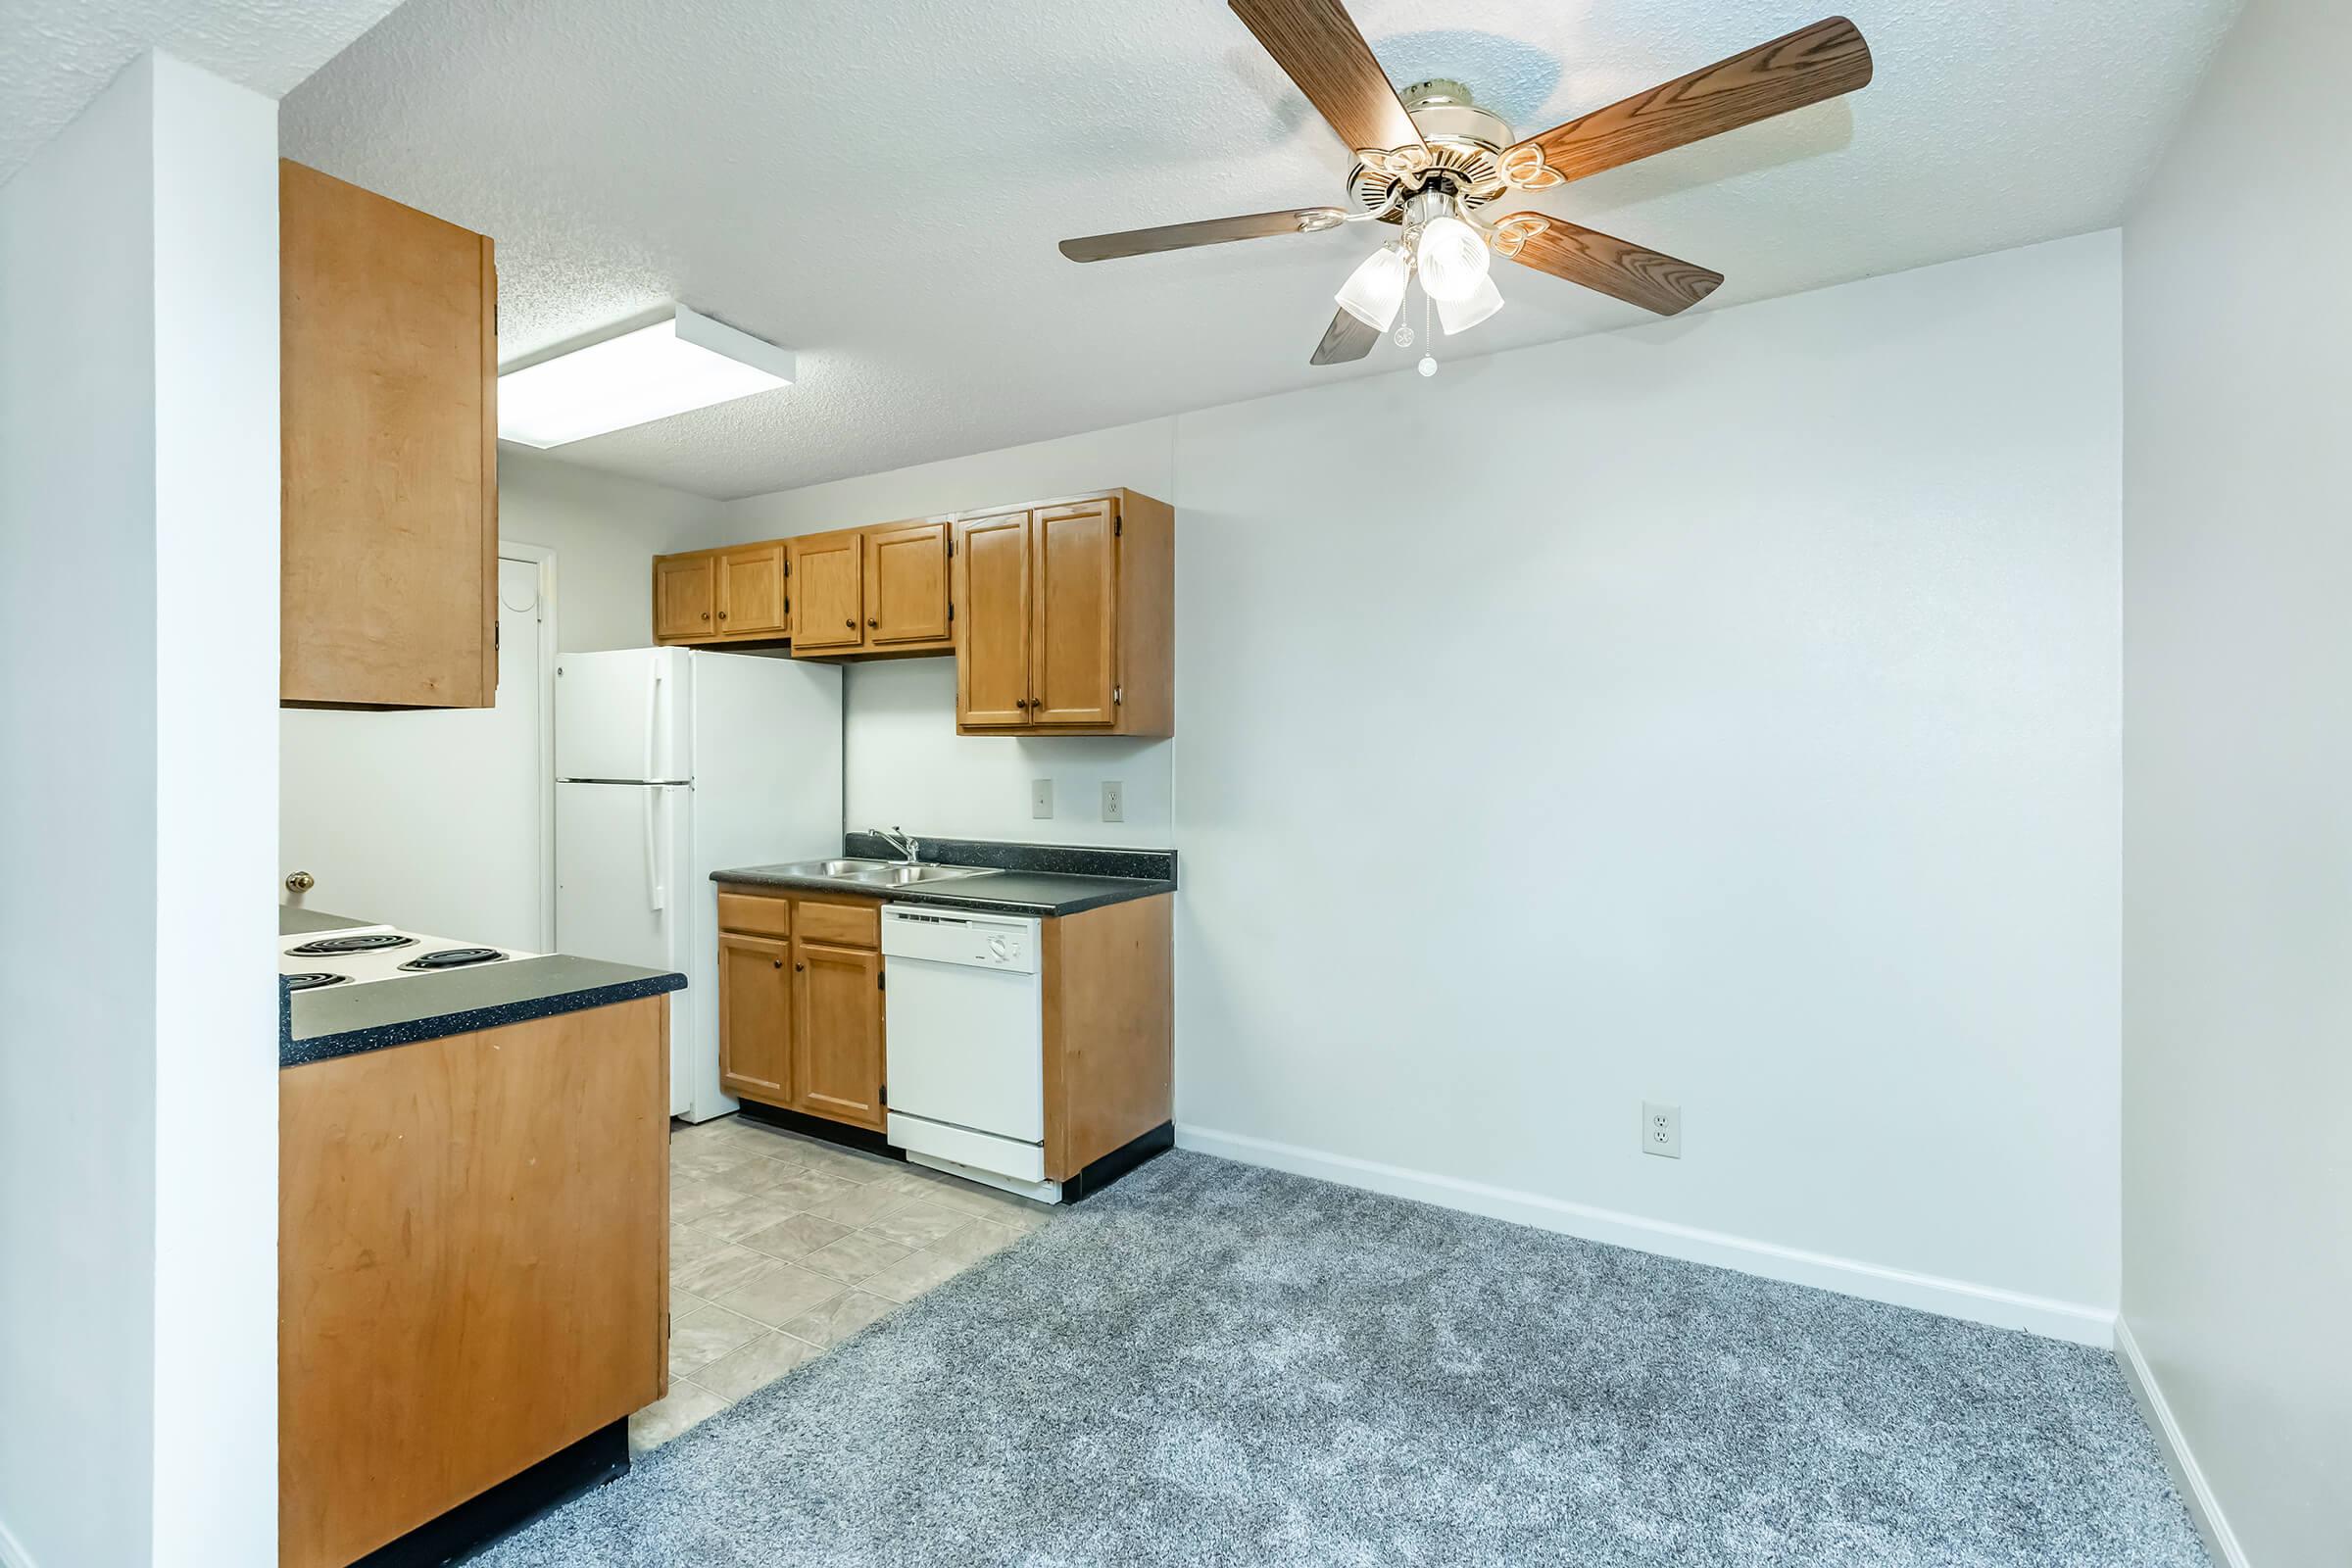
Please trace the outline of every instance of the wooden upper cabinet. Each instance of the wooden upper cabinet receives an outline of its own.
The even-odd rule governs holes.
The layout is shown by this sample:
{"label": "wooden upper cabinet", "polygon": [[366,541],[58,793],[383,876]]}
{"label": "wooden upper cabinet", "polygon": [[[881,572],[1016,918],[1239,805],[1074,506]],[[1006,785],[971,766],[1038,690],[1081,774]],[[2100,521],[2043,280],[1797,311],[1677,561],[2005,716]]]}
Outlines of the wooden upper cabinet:
{"label": "wooden upper cabinet", "polygon": [[724,931],[719,934],[718,974],[721,1085],[727,1092],[774,1104],[788,1104],[793,1013],[789,944],[782,940]]}
{"label": "wooden upper cabinet", "polygon": [[1032,623],[1031,517],[1026,511],[966,519],[957,525],[954,569],[957,676],[957,721],[960,729],[1016,728],[1028,724]]}
{"label": "wooden upper cabinet", "polygon": [[970,732],[1077,733],[1158,736],[1173,735],[1173,513],[1164,503],[1125,490],[965,520],[958,527],[955,576],[959,729]]}
{"label": "wooden upper cabinet", "polygon": [[796,1014],[793,1041],[793,1106],[807,1113],[878,1130],[883,1127],[884,1026],[881,954],[814,941],[798,934],[792,940]]}
{"label": "wooden upper cabinet", "polygon": [[949,523],[929,521],[864,530],[864,560],[865,642],[878,647],[917,642],[937,642],[950,637]]}
{"label": "wooden upper cabinet", "polygon": [[691,640],[710,637],[717,625],[715,559],[707,553],[696,555],[656,559],[653,586],[656,640]]}
{"label": "wooden upper cabinet", "polygon": [[280,161],[281,318],[281,702],[294,707],[479,708],[495,703],[497,549],[495,277],[491,240],[295,163]]}
{"label": "wooden upper cabinet", "polygon": [[786,630],[786,550],[780,542],[724,551],[716,555],[718,620],[720,630],[728,636],[763,635],[780,637]]}
{"label": "wooden upper cabinet", "polygon": [[794,603],[795,652],[856,648],[863,644],[862,535],[856,531],[802,536],[786,541]]}
{"label": "wooden upper cabinet", "polygon": [[1031,528],[1033,557],[1031,723],[1107,725],[1115,721],[1114,707],[1124,694],[1117,692],[1117,561],[1114,502],[1096,501],[1080,505],[1043,509],[1034,514]]}

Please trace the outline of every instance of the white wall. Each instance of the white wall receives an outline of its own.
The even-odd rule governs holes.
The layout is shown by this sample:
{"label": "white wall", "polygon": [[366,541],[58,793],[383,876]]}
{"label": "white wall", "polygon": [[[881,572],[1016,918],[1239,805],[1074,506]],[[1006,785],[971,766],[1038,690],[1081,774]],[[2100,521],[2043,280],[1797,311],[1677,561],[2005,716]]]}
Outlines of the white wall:
{"label": "white wall", "polygon": [[[1180,918],[1181,1123],[1764,1244],[2072,1304],[2082,1316],[1983,1300],[1984,1312],[2100,1339],[2117,1295],[2118,247],[2112,232],[1955,263],[1661,325],[1182,416],[1179,447],[1179,726],[1173,789],[1187,893]],[[1635,1126],[1644,1098],[1684,1107],[1683,1158],[1639,1153]]]}
{"label": "white wall", "polygon": [[[854,826],[904,824],[912,831],[938,836],[1044,843],[1167,847],[1171,839],[1169,742],[1076,738],[1017,739],[959,737],[954,731],[954,661],[942,658],[852,664],[845,683],[845,798],[847,821]],[[1156,420],[725,504],[718,531],[701,543],[729,543],[868,524],[1118,486],[1172,500],[1175,420]],[[1123,783],[1123,821],[1113,825],[1100,820],[1101,784],[1113,778]],[[1054,819],[1032,817],[1030,781],[1054,780]]]}
{"label": "white wall", "polygon": [[[1178,737],[1135,759],[1165,761],[1185,886],[1179,912],[1179,1122],[1193,1145],[1646,1246],[2104,1343],[2118,1289],[2119,261],[2112,232],[1953,264],[1632,331],[1401,373],[730,506],[725,538],[750,538],[1124,482],[1178,504]],[[858,667],[849,715],[852,818],[1026,839],[1026,760],[1003,742],[955,740],[948,676]],[[1684,1106],[1686,1155],[1668,1162],[1636,1152],[1643,1098]]]}
{"label": "white wall", "polygon": [[649,646],[652,641],[651,556],[715,543],[721,515],[721,503],[582,467],[509,444],[499,449],[501,540],[543,545],[557,551],[559,650],[571,653]]}
{"label": "white wall", "polygon": [[2352,242],[2343,170],[2352,113],[2337,78],[2352,50],[2352,11],[2254,0],[2224,47],[2171,152],[2126,227],[2124,1312],[2130,1338],[2230,1560],[2272,1565],[2352,1563],[2352,1343],[2343,1331],[2352,1279],[2352,544],[2342,481],[2352,310],[2333,274]]}
{"label": "white wall", "polygon": [[0,577],[11,589],[0,631],[11,804],[0,824],[0,1012],[10,1023],[0,1061],[0,1552],[25,1564],[267,1562],[275,1556],[275,1332],[276,1027],[269,878],[275,810],[277,333],[274,104],[165,58],[136,62],[0,192]]}

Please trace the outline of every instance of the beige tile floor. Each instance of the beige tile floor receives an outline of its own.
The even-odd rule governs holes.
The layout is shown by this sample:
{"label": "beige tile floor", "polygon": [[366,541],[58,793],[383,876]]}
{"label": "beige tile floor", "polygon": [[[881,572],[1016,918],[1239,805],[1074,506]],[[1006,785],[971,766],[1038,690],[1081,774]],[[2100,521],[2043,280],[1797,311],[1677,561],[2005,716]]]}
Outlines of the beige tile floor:
{"label": "beige tile floor", "polygon": [[670,1313],[669,1394],[629,1421],[632,1449],[647,1451],[756,1391],[1054,1217],[1056,1209],[905,1162],[859,1153],[732,1115],[696,1126],[674,1125],[671,1141]]}

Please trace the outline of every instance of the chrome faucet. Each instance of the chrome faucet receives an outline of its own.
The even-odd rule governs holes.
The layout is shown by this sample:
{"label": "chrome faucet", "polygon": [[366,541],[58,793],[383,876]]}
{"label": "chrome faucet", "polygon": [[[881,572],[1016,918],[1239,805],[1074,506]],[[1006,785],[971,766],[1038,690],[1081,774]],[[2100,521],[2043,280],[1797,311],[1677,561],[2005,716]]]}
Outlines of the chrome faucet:
{"label": "chrome faucet", "polygon": [[871,828],[867,831],[886,842],[903,857],[903,863],[910,865],[915,864],[919,858],[920,844],[918,839],[906,835],[903,828],[895,827],[891,829]]}

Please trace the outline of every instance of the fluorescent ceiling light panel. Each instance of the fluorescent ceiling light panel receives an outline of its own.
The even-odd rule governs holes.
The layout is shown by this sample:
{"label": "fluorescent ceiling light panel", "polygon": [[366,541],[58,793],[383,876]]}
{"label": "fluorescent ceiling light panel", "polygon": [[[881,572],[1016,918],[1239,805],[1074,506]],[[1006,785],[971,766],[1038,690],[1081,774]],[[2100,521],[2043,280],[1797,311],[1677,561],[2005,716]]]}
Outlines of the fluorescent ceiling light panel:
{"label": "fluorescent ceiling light panel", "polygon": [[791,384],[795,377],[795,355],[680,306],[672,318],[499,376],[499,439],[545,449]]}

